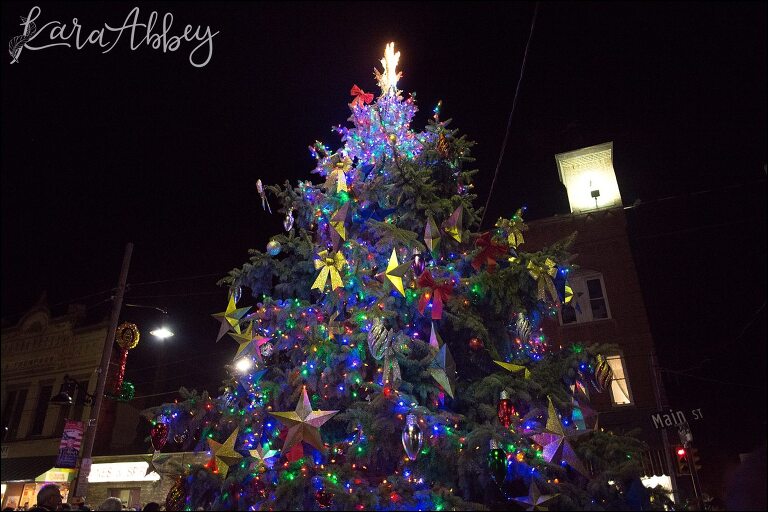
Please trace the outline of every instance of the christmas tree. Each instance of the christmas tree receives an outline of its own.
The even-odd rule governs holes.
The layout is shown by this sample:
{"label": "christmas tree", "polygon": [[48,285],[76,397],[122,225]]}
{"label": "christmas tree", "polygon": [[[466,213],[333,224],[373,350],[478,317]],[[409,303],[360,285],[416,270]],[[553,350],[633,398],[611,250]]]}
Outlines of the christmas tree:
{"label": "christmas tree", "polygon": [[[606,389],[612,374],[602,355],[610,346],[549,348],[540,323],[570,299],[568,247],[573,237],[548,247],[525,249],[523,209],[497,221],[490,231],[478,232],[482,213],[473,206],[471,142],[441,119],[439,102],[423,132],[410,127],[417,109],[414,95],[404,98],[399,88],[398,53],[390,43],[375,75],[381,92],[377,98],[355,85],[351,91],[351,126],[336,126],[342,144],[334,152],[319,141],[310,147],[322,185],[302,180],[297,187],[256,185],[265,211],[272,212],[269,194],[284,218],[285,232],[272,237],[265,252],[252,249],[249,261],[220,281],[229,287],[228,306],[214,317],[221,322],[219,340],[227,334],[238,343],[226,386],[219,398],[182,390],[183,401],[146,410],[156,449],[172,438],[177,449],[208,451],[208,464],[183,468],[167,499],[169,509],[337,510],[467,510],[519,508],[626,509],[628,484],[639,475],[641,442],[597,429],[588,393]],[[163,455],[156,451],[152,468],[162,466]],[[252,305],[244,305],[243,290],[250,290]]]}

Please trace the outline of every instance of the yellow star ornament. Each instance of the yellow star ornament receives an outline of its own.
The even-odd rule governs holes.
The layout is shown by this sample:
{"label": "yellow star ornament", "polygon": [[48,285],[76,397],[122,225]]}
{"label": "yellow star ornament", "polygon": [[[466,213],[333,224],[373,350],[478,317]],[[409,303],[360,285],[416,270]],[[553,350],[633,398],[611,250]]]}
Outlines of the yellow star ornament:
{"label": "yellow star ornament", "polygon": [[239,325],[241,320],[246,314],[251,307],[240,308],[236,308],[235,300],[233,295],[230,295],[228,305],[224,312],[213,314],[212,316],[221,322],[220,330],[216,341],[218,342],[229,330],[233,330],[240,335],[241,331]]}
{"label": "yellow star ornament", "polygon": [[237,359],[246,348],[250,345],[254,338],[253,333],[253,322],[249,322],[247,329],[241,333],[229,333],[232,338],[236,340],[239,345],[238,349],[233,359]]}
{"label": "yellow star ornament", "polygon": [[410,267],[410,263],[406,262],[402,264],[399,264],[395,249],[393,248],[391,256],[389,260],[387,268],[385,272],[386,277],[402,296],[405,296],[403,285],[403,277]]}
{"label": "yellow star ornament", "polygon": [[345,203],[341,208],[332,215],[330,219],[330,223],[334,230],[334,231],[342,240],[346,240],[346,234],[345,221],[348,213],[349,207],[349,203]]}
{"label": "yellow star ornament", "polygon": [[295,411],[291,412],[272,412],[271,415],[277,418],[284,424],[289,427],[285,442],[281,450],[283,454],[287,454],[292,447],[298,443],[305,442],[311,445],[321,452],[324,451],[323,445],[319,430],[321,426],[340,411],[313,411],[305,387],[302,391],[302,395],[297,404]]}
{"label": "yellow star ornament", "polygon": [[494,362],[498,365],[507,370],[513,373],[520,371],[524,371],[524,378],[529,379],[532,373],[524,366],[495,360]]}
{"label": "yellow star ornament", "polygon": [[217,469],[219,474],[225,479],[230,465],[237,463],[237,462],[244,457],[233,449],[239,432],[239,428],[236,428],[223,444],[208,438],[207,442],[212,453],[212,458],[215,459]]}

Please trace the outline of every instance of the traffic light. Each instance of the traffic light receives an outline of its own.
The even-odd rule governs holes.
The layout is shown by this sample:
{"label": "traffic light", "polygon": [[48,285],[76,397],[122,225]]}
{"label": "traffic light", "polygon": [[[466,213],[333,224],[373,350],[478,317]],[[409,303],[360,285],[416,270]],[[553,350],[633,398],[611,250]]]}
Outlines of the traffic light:
{"label": "traffic light", "polygon": [[698,463],[700,462],[700,458],[698,455],[698,449],[696,448],[691,448],[690,451],[692,460],[696,470],[698,470],[702,469],[702,466]]}
{"label": "traffic light", "polygon": [[686,451],[685,447],[681,445],[674,446],[675,451],[675,455],[677,463],[677,474],[680,475],[690,474],[690,470],[688,464],[686,456]]}

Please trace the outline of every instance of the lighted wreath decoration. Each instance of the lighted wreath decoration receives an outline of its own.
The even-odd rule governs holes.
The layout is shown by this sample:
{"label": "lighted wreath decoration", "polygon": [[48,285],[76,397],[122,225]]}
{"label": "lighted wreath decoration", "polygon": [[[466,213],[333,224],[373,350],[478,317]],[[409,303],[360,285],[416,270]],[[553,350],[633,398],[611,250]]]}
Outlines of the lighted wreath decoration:
{"label": "lighted wreath decoration", "polygon": [[116,341],[121,348],[128,350],[135,348],[138,344],[140,336],[139,330],[134,323],[125,322],[117,328],[116,337]]}

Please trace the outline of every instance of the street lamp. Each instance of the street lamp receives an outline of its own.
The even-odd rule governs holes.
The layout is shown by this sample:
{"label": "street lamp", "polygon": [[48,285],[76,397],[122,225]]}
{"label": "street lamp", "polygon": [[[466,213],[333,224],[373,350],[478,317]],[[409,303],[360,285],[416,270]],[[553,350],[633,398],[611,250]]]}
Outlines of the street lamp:
{"label": "street lamp", "polygon": [[150,335],[154,336],[161,340],[171,337],[174,335],[173,331],[167,326],[165,320],[168,316],[168,312],[161,308],[154,306],[131,304],[125,303],[124,306],[129,307],[144,308],[157,310],[165,315],[164,320],[161,324],[161,326],[150,331]]}
{"label": "street lamp", "polygon": [[[98,376],[96,388],[91,398],[92,405],[83,438],[82,450],[79,463],[77,481],[74,494],[69,495],[75,497],[86,497],[88,492],[88,478],[91,468],[94,443],[101,406],[105,396],[106,382],[119,321],[121,306],[155,309],[167,316],[168,312],[158,307],[129,304],[124,304],[123,300],[127,285],[127,278],[134,244],[129,241],[126,245],[117,288],[113,297],[113,305],[108,332],[102,350],[101,361],[97,370]],[[170,329],[166,327],[162,327],[149,332],[162,340],[173,335]],[[66,398],[61,392],[57,397],[66,403]],[[70,388],[65,389],[63,384],[62,391],[66,391]],[[71,386],[66,379],[65,384]],[[71,394],[68,395],[71,403]]]}

